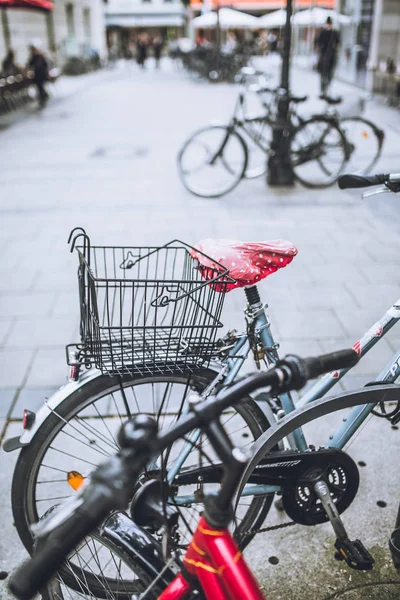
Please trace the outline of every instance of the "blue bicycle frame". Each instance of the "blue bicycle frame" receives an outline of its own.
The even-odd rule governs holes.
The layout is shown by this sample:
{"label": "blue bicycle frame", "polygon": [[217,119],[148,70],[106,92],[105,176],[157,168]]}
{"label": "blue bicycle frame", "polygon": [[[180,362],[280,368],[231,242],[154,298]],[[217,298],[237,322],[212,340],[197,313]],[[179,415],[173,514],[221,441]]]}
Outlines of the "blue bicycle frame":
{"label": "blue bicycle frame", "polygon": [[[275,363],[278,359],[277,345],[273,338],[270,327],[270,323],[264,308],[261,304],[256,308],[249,306],[246,312],[246,317],[250,320],[253,333],[263,352],[267,365]],[[400,298],[365,334],[353,347],[361,358],[400,320]],[[307,393],[295,404],[290,394],[281,394],[280,400],[284,413],[288,414],[296,408],[303,406],[323,396],[350,370],[344,369],[326,375],[315,383]],[[237,341],[228,353],[217,379],[223,376],[224,385],[228,386],[235,380],[251,350],[251,344],[248,333],[237,335]],[[329,439],[326,446],[342,449],[373,410],[374,405],[367,404],[353,409],[350,414],[339,428]],[[168,473],[168,480],[171,484],[201,435],[199,430],[193,432],[177,458]],[[375,382],[394,382],[400,374],[400,351],[397,351],[389,362],[376,378]],[[274,486],[252,485],[245,488],[243,495],[263,495],[278,491],[279,487]],[[292,448],[302,451],[308,447],[303,431],[299,429],[293,433],[289,441]],[[174,503],[180,505],[187,505],[195,501],[193,496],[174,497]],[[206,393],[212,391],[214,382],[207,388]]]}

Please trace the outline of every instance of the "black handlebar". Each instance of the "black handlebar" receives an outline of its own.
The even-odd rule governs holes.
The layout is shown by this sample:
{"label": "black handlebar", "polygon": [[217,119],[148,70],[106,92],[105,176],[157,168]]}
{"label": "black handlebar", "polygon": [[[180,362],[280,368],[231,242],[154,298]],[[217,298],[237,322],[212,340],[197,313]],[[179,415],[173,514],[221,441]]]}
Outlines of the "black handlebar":
{"label": "black handlebar", "polygon": [[352,349],[347,349],[341,351],[333,352],[325,355],[321,355],[317,357],[305,359],[307,371],[307,378],[311,379],[332,371],[350,368],[358,362],[359,358],[358,354]]}
{"label": "black handlebar", "polygon": [[387,183],[389,179],[390,175],[388,174],[381,174],[370,176],[364,176],[347,174],[339,177],[338,180],[338,184],[340,189],[348,189],[361,188],[373,186]]}
{"label": "black handlebar", "polygon": [[[121,429],[118,440],[122,447],[121,452],[95,469],[91,476],[89,484],[85,485],[80,495],[74,498],[71,512],[65,511],[67,504],[62,506],[66,515],[63,521],[61,517],[53,527],[47,525],[51,532],[45,537],[40,537],[34,555],[27,561],[11,576],[8,586],[11,592],[20,600],[30,600],[53,576],[61,568],[63,563],[83,538],[100,525],[112,510],[124,510],[129,502],[138,476],[153,455],[156,455],[166,447],[194,429],[206,426],[211,423],[228,407],[236,404],[250,393],[261,387],[269,387],[272,395],[303,387],[308,380],[333,370],[352,367],[358,360],[358,356],[354,350],[344,350],[316,357],[304,359],[289,355],[268,371],[248,376],[213,397],[195,403],[192,411],[184,415],[168,430],[158,433],[156,424],[149,416],[141,415],[128,421]],[[39,522],[38,532],[42,524],[42,533],[46,528],[46,520]],[[49,520],[60,515],[56,510]]]}

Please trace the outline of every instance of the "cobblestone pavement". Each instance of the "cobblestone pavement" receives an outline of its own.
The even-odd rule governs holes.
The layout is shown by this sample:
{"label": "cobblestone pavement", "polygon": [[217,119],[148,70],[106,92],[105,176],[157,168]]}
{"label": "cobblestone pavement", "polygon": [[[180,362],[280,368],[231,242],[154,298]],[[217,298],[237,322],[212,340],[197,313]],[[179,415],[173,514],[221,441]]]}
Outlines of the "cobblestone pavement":
{"label": "cobblestone pavement", "polygon": [[[283,351],[306,355],[352,345],[399,296],[399,226],[395,198],[382,196],[363,201],[357,191],[291,189],[268,189],[263,179],[242,182],[234,192],[219,200],[205,200],[193,197],[179,183],[175,166],[177,150],[190,132],[213,119],[227,120],[238,90],[228,84],[212,85],[191,81],[166,61],[157,73],[150,64],[145,73],[122,63],[117,70],[93,74],[88,79],[60,81],[59,91],[43,112],[30,109],[26,117],[0,123],[0,161],[2,165],[0,240],[0,430],[3,436],[16,435],[23,408],[37,409],[66,379],[64,346],[78,337],[77,258],[69,254],[66,242],[70,229],[83,225],[96,245],[157,245],[178,237],[194,244],[198,239],[217,236],[248,240],[290,239],[300,250],[292,264],[261,284],[263,299],[269,303],[273,329]],[[248,553],[271,599],[397,599],[399,578],[390,564],[386,540],[394,522],[399,493],[393,474],[398,472],[399,435],[384,422],[372,422],[351,447],[353,457],[368,464],[362,471],[362,497],[349,509],[346,523],[377,555],[377,570],[367,575],[347,571],[333,559],[332,538],[328,525],[309,530],[298,527],[258,537]],[[16,454],[1,453],[1,500],[4,528],[0,544],[0,570],[10,571],[24,555],[11,524],[9,497],[11,476]],[[377,172],[400,170],[400,113],[375,100],[367,106],[367,113],[386,130],[387,141]],[[342,384],[344,388],[358,387],[376,375],[399,345],[400,332],[393,329]],[[227,298],[224,322],[228,327],[242,325],[243,293],[234,291]],[[317,75],[298,68],[293,73],[293,91],[315,95],[318,89]],[[360,93],[356,88],[335,81],[334,91],[352,99]],[[318,100],[310,100],[303,112],[323,110]],[[267,564],[271,555],[280,558],[278,565]],[[276,64],[269,62],[266,67],[276,75]],[[385,500],[387,508],[377,508],[376,501]],[[275,511],[271,523],[283,519]]]}

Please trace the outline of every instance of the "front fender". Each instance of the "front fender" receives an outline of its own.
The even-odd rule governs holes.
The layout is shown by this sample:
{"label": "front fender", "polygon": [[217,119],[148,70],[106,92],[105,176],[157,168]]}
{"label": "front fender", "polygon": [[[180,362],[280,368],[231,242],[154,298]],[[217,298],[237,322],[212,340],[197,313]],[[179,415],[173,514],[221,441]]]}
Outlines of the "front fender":
{"label": "front fender", "polygon": [[71,381],[61,387],[51,396],[47,399],[35,415],[35,420],[31,428],[23,430],[21,435],[8,439],[3,443],[3,448],[7,453],[23,447],[29,445],[34,436],[45,420],[53,411],[56,411],[58,406],[70,395],[95,378],[102,376],[101,372],[95,368],[82,372],[82,374],[77,382]]}
{"label": "front fender", "polygon": [[[116,512],[109,516],[103,525],[101,531],[101,537],[105,538],[117,547],[142,569],[148,574],[152,574],[154,579],[159,576],[158,581],[161,587],[166,587],[174,578],[176,574],[170,567],[166,568],[166,564],[163,558],[161,547],[153,537],[137,525],[124,513]],[[161,572],[164,572],[160,578]]]}

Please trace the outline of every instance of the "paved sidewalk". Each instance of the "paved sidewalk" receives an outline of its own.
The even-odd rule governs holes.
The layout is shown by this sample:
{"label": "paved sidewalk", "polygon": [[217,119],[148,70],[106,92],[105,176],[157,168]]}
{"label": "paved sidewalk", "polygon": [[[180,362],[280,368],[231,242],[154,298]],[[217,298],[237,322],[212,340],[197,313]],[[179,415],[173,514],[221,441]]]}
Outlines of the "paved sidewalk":
{"label": "paved sidewalk", "polygon": [[[216,201],[192,197],[179,183],[175,162],[178,149],[190,132],[214,119],[228,120],[238,89],[229,84],[214,85],[192,82],[165,60],[159,73],[150,66],[145,72],[123,64],[116,70],[80,78],[79,90],[62,90],[44,111],[33,113],[0,131],[0,160],[2,167],[0,206],[0,432],[8,437],[21,429],[18,422],[25,407],[35,411],[53,391],[65,382],[66,372],[64,345],[78,339],[77,257],[69,254],[66,242],[70,230],[77,225],[85,227],[95,245],[157,245],[179,237],[191,243],[206,237],[226,237],[247,240],[290,239],[300,250],[293,263],[261,284],[262,297],[269,303],[273,329],[283,352],[317,353],[352,345],[400,295],[399,263],[400,223],[395,199],[386,195],[362,201],[358,191],[292,189],[268,189],[263,180],[243,181],[233,193]],[[394,475],[398,470],[399,434],[385,422],[374,420],[350,448],[356,459],[368,463],[362,471],[362,495],[347,512],[346,524],[377,554],[377,569],[369,575],[350,572],[334,561],[329,528],[325,526],[306,531],[298,527],[259,537],[248,552],[271,600],[390,599],[399,598],[399,577],[390,564],[386,541],[394,522],[400,492]],[[11,523],[9,496],[11,476],[16,455],[0,453],[0,499],[4,528],[0,543],[0,570],[10,571],[21,559],[22,552]],[[400,113],[371,100],[366,112],[385,129],[387,141],[377,172],[400,170]],[[375,376],[399,346],[400,330],[393,329],[341,385],[356,388]],[[234,292],[227,296],[225,326],[242,326],[243,292]],[[295,68],[292,86],[294,93],[318,93],[318,75]],[[358,92],[355,88],[336,81],[334,91],[352,99]],[[321,102],[312,99],[304,111],[320,110]],[[270,556],[279,556],[279,565],[268,564]],[[350,591],[367,582],[372,584],[363,591]],[[388,503],[385,509],[377,507],[378,499]],[[276,65],[268,62],[267,67],[276,75]],[[8,597],[0,586],[0,599]]]}

